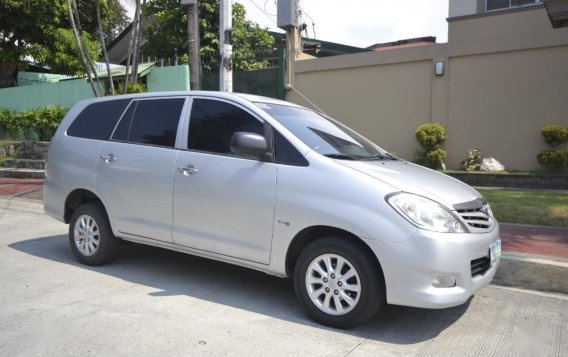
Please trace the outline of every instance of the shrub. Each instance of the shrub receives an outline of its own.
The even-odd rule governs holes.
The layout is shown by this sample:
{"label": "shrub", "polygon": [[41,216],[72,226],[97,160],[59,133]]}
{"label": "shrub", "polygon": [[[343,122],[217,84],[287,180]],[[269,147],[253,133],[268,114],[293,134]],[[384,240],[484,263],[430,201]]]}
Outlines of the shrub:
{"label": "shrub", "polygon": [[552,147],[556,147],[568,143],[568,126],[556,124],[551,124],[553,125],[548,125],[544,127],[541,131],[542,134],[546,143]]}
{"label": "shrub", "polygon": [[55,132],[68,109],[61,106],[50,105],[42,108],[20,112],[12,112],[5,110],[0,110],[0,139],[42,141],[49,141]]}
{"label": "shrub", "polygon": [[434,169],[443,168],[443,164],[448,154],[439,146],[447,139],[445,127],[439,123],[426,123],[418,126],[416,133],[416,138],[424,150],[424,152],[416,152],[416,158],[415,162],[421,165]]}
{"label": "shrub", "polygon": [[426,152],[426,162],[428,167],[434,168],[438,168],[442,167],[443,164],[447,157],[447,154],[445,150],[439,148],[434,150]]}
{"label": "shrub", "polygon": [[443,125],[439,123],[426,123],[419,126],[416,132],[416,138],[425,151],[429,151],[433,150],[438,149],[443,142],[447,139],[446,131]]}
{"label": "shrub", "polygon": [[538,154],[537,158],[540,164],[554,171],[559,171],[564,168],[568,167],[568,152],[566,151],[547,150]]}
{"label": "shrub", "polygon": [[118,92],[120,94],[128,94],[139,93],[143,93],[147,92],[147,86],[142,83],[136,82],[138,83],[128,83],[125,91],[125,87],[124,83],[120,83],[119,85]]}
{"label": "shrub", "polygon": [[466,171],[480,171],[481,167],[482,158],[482,154],[479,150],[475,149],[470,149],[468,152],[468,156],[462,163],[462,168]]}

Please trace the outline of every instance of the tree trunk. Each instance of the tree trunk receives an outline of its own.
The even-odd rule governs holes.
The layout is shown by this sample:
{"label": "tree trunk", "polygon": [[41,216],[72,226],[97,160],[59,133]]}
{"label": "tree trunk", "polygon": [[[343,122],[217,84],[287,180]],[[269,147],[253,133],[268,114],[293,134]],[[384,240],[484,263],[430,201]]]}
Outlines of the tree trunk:
{"label": "tree trunk", "polygon": [[87,75],[87,80],[90,85],[95,96],[98,96],[98,93],[95,87],[91,77],[89,69],[87,65],[80,38],[76,25],[72,7],[71,0],[67,0],[68,13],[70,20],[73,32],[78,49],[82,65],[84,70]]}
{"label": "tree trunk", "polygon": [[137,79],[138,57],[138,37],[140,30],[141,7],[140,0],[136,0],[136,4],[134,18],[134,27],[132,47],[132,75],[131,82],[136,84]]}
{"label": "tree trunk", "polygon": [[16,79],[17,67],[17,63],[14,61],[5,61],[0,63],[0,88],[13,87],[17,85]]}
{"label": "tree trunk", "polygon": [[106,45],[104,38],[101,18],[100,9],[100,0],[96,0],[96,9],[97,21],[98,25],[99,37],[101,44],[102,49],[107,70],[109,83],[109,87],[111,95],[115,95],[114,83],[113,82],[112,73],[108,56]]}
{"label": "tree trunk", "polygon": [[97,72],[85,41],[84,41],[82,28],[79,16],[76,0],[72,0],[72,2],[76,23],[77,28],[79,33],[79,37],[82,45],[86,60],[86,62],[94,76],[98,87],[99,95],[103,93],[102,87]]}
{"label": "tree trunk", "polygon": [[140,8],[139,18],[138,29],[136,37],[135,50],[133,51],[137,54],[135,55],[136,61],[134,62],[133,73],[133,83],[136,83],[138,79],[138,69],[140,53],[141,44],[143,36],[145,22],[144,19],[144,13],[143,9],[146,4],[146,0],[143,0],[141,10]]}

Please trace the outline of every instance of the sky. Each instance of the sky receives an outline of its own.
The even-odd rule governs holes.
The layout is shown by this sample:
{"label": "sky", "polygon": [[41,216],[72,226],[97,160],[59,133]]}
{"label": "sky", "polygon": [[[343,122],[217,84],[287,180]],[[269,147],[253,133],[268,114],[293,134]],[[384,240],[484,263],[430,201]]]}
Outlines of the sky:
{"label": "sky", "polygon": [[[300,0],[300,5],[304,15],[304,21],[308,26],[308,37],[314,37],[312,21],[315,25],[315,32],[317,39],[361,47],[367,47],[373,44],[426,36],[435,36],[438,42],[447,42],[447,34],[448,0],[354,0],[350,1],[328,0]],[[276,0],[233,0],[244,5],[247,11],[247,18],[256,22],[261,26],[274,30],[278,30],[276,23]],[[122,1],[126,5],[127,1]]]}
{"label": "sky", "polygon": [[[310,16],[304,16],[304,21],[308,26],[308,35],[313,38],[312,22],[315,23],[315,31],[318,39],[328,41],[363,47],[379,43],[424,36],[436,36],[438,42],[447,42],[447,34],[448,0],[354,0],[350,1],[328,0],[301,0],[300,5],[304,13]],[[236,0],[246,7],[248,18],[270,29],[276,29],[276,0]]]}

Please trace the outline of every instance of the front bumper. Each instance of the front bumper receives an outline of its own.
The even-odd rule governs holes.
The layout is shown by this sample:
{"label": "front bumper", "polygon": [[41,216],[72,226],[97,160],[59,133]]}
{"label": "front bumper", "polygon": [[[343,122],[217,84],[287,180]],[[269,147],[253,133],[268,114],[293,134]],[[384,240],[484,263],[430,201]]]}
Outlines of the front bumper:
{"label": "front bumper", "polygon": [[[492,232],[477,234],[467,233],[461,234],[439,233],[421,230],[417,230],[410,239],[398,243],[370,240],[366,240],[369,245],[376,255],[382,267],[385,279],[387,302],[391,304],[425,308],[445,308],[463,304],[478,290],[490,283],[498,267],[498,261],[482,274],[472,276],[471,261],[489,255],[489,246],[499,239],[499,228],[497,222]],[[437,288],[432,285],[432,275],[452,275],[456,281],[456,286],[449,288]]]}

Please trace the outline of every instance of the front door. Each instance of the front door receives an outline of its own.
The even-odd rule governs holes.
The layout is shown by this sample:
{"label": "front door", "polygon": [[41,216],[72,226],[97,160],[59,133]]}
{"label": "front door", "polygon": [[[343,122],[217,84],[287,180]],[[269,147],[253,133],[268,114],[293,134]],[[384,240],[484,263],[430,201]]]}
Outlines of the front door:
{"label": "front door", "polygon": [[240,156],[230,153],[230,139],[235,132],[249,132],[264,134],[264,125],[259,119],[243,108],[227,101],[197,98],[192,101],[187,150],[180,151],[177,158],[174,190],[173,237],[174,243],[201,250],[265,264],[269,264],[274,214],[277,165],[257,158]]}

